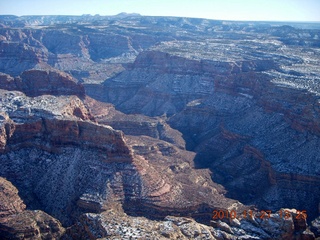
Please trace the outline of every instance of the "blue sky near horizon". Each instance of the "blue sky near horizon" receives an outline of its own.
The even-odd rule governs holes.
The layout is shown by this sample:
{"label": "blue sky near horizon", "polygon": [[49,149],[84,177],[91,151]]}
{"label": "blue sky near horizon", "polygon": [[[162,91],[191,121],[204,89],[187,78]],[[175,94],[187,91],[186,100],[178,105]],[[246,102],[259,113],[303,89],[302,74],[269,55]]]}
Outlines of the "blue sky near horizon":
{"label": "blue sky near horizon", "polygon": [[138,13],[142,15],[157,16],[177,16],[229,20],[239,20],[294,21],[316,21],[320,22],[320,0],[160,0],[66,0],[0,0],[0,15],[4,15],[8,14],[21,16],[22,15],[78,15],[87,14],[114,15],[121,12]]}

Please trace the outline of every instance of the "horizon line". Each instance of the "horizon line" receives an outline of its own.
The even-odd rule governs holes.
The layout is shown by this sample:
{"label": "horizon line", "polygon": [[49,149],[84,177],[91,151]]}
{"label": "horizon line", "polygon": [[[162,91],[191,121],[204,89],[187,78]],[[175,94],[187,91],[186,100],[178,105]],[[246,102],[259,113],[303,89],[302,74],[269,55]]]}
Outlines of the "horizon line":
{"label": "horizon line", "polygon": [[147,17],[166,17],[171,18],[169,17],[176,18],[183,18],[196,19],[200,19],[216,21],[220,21],[241,22],[264,22],[283,23],[287,23],[285,22],[292,23],[319,23],[320,25],[320,21],[316,21],[296,20],[253,20],[227,19],[215,19],[211,18],[195,17],[182,16],[162,15],[143,15],[139,13],[134,13],[120,12],[120,13],[113,15],[90,14],[35,14],[25,15],[5,14],[0,14],[0,16],[12,16],[20,18],[23,17],[48,17],[59,16],[78,17],[89,16],[93,17],[97,16],[104,17],[114,17],[122,14],[126,14],[129,16],[128,17],[136,15],[136,16]]}

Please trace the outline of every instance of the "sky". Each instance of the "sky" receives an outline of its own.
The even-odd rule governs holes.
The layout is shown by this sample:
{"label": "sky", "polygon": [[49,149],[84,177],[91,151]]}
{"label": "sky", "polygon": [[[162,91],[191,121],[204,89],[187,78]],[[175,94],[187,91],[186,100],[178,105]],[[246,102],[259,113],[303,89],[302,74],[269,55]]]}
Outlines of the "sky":
{"label": "sky", "polygon": [[269,21],[305,21],[320,22],[320,0],[160,0],[66,0],[0,0],[0,15],[10,14],[19,16],[24,15],[76,15],[89,14],[93,15],[98,14],[103,16],[108,15],[115,15],[122,12],[133,13],[137,13],[148,16],[171,16],[190,17],[214,19],[225,20],[246,20]]}

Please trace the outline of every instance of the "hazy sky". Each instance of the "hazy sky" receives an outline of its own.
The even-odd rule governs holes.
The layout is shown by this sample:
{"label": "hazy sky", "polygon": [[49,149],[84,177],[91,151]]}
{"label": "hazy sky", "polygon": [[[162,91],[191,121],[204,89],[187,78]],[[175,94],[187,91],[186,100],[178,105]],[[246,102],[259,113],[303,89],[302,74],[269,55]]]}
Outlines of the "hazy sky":
{"label": "hazy sky", "polygon": [[20,15],[78,15],[87,14],[114,15],[122,12],[135,13],[139,13],[143,15],[164,16],[181,16],[229,20],[268,20],[291,21],[320,21],[320,0],[0,0],[0,15],[7,14]]}

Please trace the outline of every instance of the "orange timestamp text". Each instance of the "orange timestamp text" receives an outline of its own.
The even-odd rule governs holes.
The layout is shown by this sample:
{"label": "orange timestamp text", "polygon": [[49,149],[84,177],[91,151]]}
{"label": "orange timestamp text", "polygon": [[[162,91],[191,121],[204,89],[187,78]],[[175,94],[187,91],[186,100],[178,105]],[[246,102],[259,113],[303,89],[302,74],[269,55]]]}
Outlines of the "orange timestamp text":
{"label": "orange timestamp text", "polygon": [[[229,219],[233,219],[238,218],[236,217],[247,219],[245,218],[254,219],[252,218],[268,219],[271,217],[272,211],[270,210],[252,211],[254,210],[244,210],[243,212],[239,213],[238,213],[234,210],[213,210],[213,214],[212,219],[215,220]],[[280,210],[276,212],[275,213],[279,214],[280,218],[289,219],[289,218],[302,219],[307,219],[307,211],[305,210],[300,210],[302,211],[297,210],[295,214],[287,210]]]}

